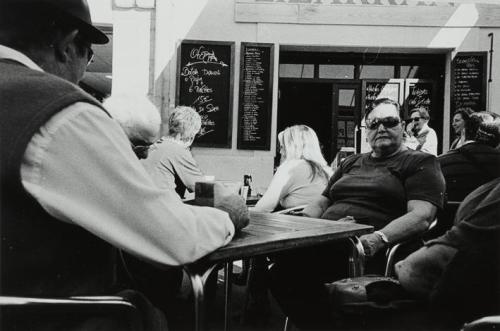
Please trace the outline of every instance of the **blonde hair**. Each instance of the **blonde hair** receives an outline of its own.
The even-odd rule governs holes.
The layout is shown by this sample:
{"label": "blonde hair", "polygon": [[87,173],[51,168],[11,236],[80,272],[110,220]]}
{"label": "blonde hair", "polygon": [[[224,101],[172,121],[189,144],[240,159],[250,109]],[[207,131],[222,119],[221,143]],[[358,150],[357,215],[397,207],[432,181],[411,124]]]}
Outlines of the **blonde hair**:
{"label": "blonde hair", "polygon": [[315,132],[313,129],[305,125],[295,125],[285,129],[278,134],[278,140],[280,145],[283,149],[285,155],[283,156],[285,160],[302,159],[308,162],[312,170],[312,180],[318,175],[327,178],[329,177],[329,173],[324,169],[328,169],[328,165],[321,152],[319,141]]}
{"label": "blonde hair", "polygon": [[169,117],[168,122],[168,133],[170,137],[179,138],[183,141],[188,141],[194,138],[201,128],[201,118],[197,111],[191,107],[185,106],[177,106],[172,112]]}

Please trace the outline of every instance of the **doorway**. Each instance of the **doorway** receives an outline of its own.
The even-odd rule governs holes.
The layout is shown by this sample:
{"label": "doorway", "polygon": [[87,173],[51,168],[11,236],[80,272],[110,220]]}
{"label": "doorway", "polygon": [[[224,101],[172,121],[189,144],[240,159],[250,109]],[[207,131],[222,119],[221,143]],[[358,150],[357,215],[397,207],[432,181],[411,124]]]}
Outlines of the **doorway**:
{"label": "doorway", "polygon": [[402,106],[402,115],[406,118],[410,109],[414,107],[425,107],[431,115],[430,126],[435,129],[438,136],[438,152],[442,150],[445,64],[446,59],[444,54],[351,53],[307,51],[287,50],[280,51],[278,113],[277,132],[291,125],[298,124],[306,124],[315,130],[322,145],[322,150],[326,160],[330,163],[341,148],[362,152],[369,148],[364,141],[361,120],[365,110],[375,98],[389,97],[399,102]]}
{"label": "doorway", "polygon": [[351,81],[328,81],[285,79],[281,79],[279,87],[278,114],[278,133],[287,127],[298,124],[303,124],[312,128],[316,133],[320,142],[323,154],[328,163],[332,162],[337,152],[343,147],[350,147],[355,148],[356,142],[359,138],[359,132],[355,129],[359,126],[361,113],[360,100],[360,83]]}

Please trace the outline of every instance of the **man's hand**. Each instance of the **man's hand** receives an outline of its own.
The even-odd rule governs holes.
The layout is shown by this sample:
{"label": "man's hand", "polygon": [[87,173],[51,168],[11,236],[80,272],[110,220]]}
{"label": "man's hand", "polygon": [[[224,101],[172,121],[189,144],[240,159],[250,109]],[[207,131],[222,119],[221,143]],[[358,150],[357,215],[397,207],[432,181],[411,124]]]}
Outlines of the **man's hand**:
{"label": "man's hand", "polygon": [[243,198],[238,195],[229,192],[224,186],[219,183],[215,183],[214,188],[214,207],[228,213],[232,222],[233,222],[236,231],[240,230],[248,225],[249,219],[248,209],[245,202]]}
{"label": "man's hand", "polygon": [[370,233],[362,236],[359,239],[361,242],[363,246],[365,253],[366,256],[372,256],[381,249],[386,246],[386,242],[385,244],[382,239],[378,234],[374,233]]}

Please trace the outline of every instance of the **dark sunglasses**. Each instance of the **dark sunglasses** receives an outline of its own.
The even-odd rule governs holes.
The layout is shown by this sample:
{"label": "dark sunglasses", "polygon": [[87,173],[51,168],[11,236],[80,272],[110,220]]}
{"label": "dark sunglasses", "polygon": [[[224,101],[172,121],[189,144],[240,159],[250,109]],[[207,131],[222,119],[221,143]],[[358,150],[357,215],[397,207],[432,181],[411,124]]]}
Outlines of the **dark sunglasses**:
{"label": "dark sunglasses", "polygon": [[366,127],[371,130],[374,130],[378,128],[381,123],[385,128],[392,128],[396,126],[400,123],[400,119],[395,117],[386,117],[384,118],[376,118],[373,120],[367,120],[366,123]]}
{"label": "dark sunglasses", "polygon": [[414,117],[413,119],[412,117],[412,121],[416,121],[415,122],[420,120],[422,118],[418,117]]}

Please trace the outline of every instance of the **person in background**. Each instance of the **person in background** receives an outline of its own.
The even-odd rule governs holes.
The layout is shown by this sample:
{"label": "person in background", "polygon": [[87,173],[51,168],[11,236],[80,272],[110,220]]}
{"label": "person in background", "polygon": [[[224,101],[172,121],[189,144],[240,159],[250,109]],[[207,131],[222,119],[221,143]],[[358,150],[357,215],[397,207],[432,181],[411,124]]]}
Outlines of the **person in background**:
{"label": "person in background", "polygon": [[[0,170],[1,246],[0,295],[58,297],[114,294],[130,285],[116,283],[116,247],[150,263],[165,266],[178,266],[195,261],[229,242],[236,231],[249,224],[244,199],[221,199],[217,208],[185,206],[173,190],[159,189],[136,157],[123,130],[109,115],[101,104],[77,86],[93,56],[91,45],[108,43],[108,37],[92,25],[87,2],[83,0],[2,0],[0,4]],[[41,321],[22,320],[29,325],[18,329],[29,329],[33,326],[56,330],[67,330],[92,323],[94,329],[104,329],[98,316],[90,320],[78,320],[73,316],[56,320],[51,326],[42,325]],[[151,316],[161,325],[161,314],[149,304],[143,320]]]}
{"label": "person in background", "polygon": [[465,126],[465,142],[461,147],[451,150],[437,157],[446,182],[446,201],[455,203],[446,203],[444,209],[438,213],[438,222],[436,227],[432,231],[431,236],[435,237],[450,229],[453,224],[458,205],[468,194],[478,187],[500,176],[500,150],[496,149],[492,135],[496,129],[486,125],[494,121],[495,114],[488,112],[476,112],[471,115]]}
{"label": "person in background", "polygon": [[[351,221],[374,226],[375,232],[359,237],[368,258],[366,267],[367,273],[383,273],[385,264],[385,249],[388,245],[400,242],[421,234],[426,231],[438,208],[442,208],[445,187],[444,180],[435,156],[410,149],[403,145],[403,130],[399,104],[391,99],[384,98],[375,100],[365,115],[367,138],[373,151],[367,153],[351,155],[344,160],[330,179],[322,195],[309,204],[303,211],[304,216],[343,221]],[[332,322],[332,307],[323,283],[347,277],[347,266],[348,246],[346,242],[340,241],[333,244],[298,250],[274,257],[275,262],[270,271],[271,277],[271,291],[285,312],[299,328],[329,330]]]}
{"label": "person in background", "polygon": [[455,132],[456,136],[449,149],[453,149],[461,147],[465,143],[466,139],[465,134],[465,127],[467,122],[469,118],[473,111],[466,109],[462,109],[455,112],[453,118],[452,122],[452,126]]}
{"label": "person in background", "polygon": [[[500,121],[492,120],[488,122],[482,122],[476,130],[476,138],[474,143],[481,142],[481,149],[491,148],[499,153],[489,155],[492,160],[496,160],[496,167],[490,166],[491,176],[486,182],[481,182],[465,196],[459,207],[452,227],[447,232],[436,239],[427,242],[425,246],[418,250],[396,265],[396,270],[403,285],[409,290],[419,296],[424,297],[428,296],[442,274],[446,266],[458,249],[471,245],[479,244],[484,235],[491,233],[499,233],[500,226],[497,215],[500,210],[500,181],[500,163]],[[492,119],[486,111],[472,114],[470,123],[477,123],[480,118]],[[456,150],[451,151],[448,153],[458,153],[458,150],[465,148],[471,144],[466,144]],[[478,178],[479,174],[478,168],[473,170],[478,172],[469,176]],[[476,154],[483,156],[483,163],[487,158],[485,154]],[[488,196],[493,199],[486,199]],[[467,162],[466,158],[463,162]]]}
{"label": "person in background", "polygon": [[189,192],[193,192],[197,181],[204,181],[204,176],[193,157],[189,149],[201,127],[201,117],[193,108],[185,106],[177,106],[171,113],[168,120],[168,134],[151,146],[149,157],[143,161],[143,165],[160,188],[173,188],[181,198],[184,198],[186,188]]}
{"label": "person in background", "polygon": [[161,124],[161,118],[158,110],[154,104],[145,96],[135,96],[127,94],[121,95],[113,95],[104,101],[103,106],[120,125],[122,127],[130,141],[134,152],[139,159],[145,159],[148,155],[149,147],[157,140]]}
{"label": "person in background", "polygon": [[[498,175],[500,170],[500,152],[490,145],[487,136],[481,135],[478,141],[478,133],[482,124],[494,122],[495,113],[485,112],[477,112],[471,114],[464,127],[464,134],[465,140],[461,147],[449,151],[443,154],[438,157],[446,182],[447,188],[447,199],[453,201],[461,201],[471,192],[479,186],[489,181]],[[480,130],[484,132],[484,128]]]}
{"label": "person in background", "polygon": [[410,117],[411,121],[406,127],[409,137],[407,145],[409,148],[428,153],[437,156],[437,151],[438,143],[437,136],[434,130],[428,126],[428,124],[430,117],[428,111],[424,108],[415,108],[410,111]]}
{"label": "person in background", "polygon": [[[281,158],[281,163],[272,179],[268,189],[252,210],[267,212],[295,207],[307,204],[321,194],[327,184],[332,172],[321,152],[319,141],[313,129],[305,125],[295,125],[285,129],[278,134]],[[265,322],[270,310],[267,289],[268,278],[267,271],[268,264],[264,258],[256,258],[251,261],[253,274],[248,285],[249,302],[247,314],[253,323]]]}
{"label": "person in background", "polygon": [[498,265],[500,236],[500,225],[498,214],[500,207],[500,177],[479,187],[468,195],[460,205],[454,225],[447,233],[436,239],[426,242],[426,245],[396,264],[395,269],[399,281],[405,290],[419,298],[430,301],[430,312],[437,315],[438,319],[454,323],[454,328],[442,328],[447,330],[456,329],[464,323],[486,315],[495,315],[500,313],[500,288],[499,284],[500,270]]}
{"label": "person in background", "polygon": [[285,209],[302,205],[309,203],[323,191],[332,173],[331,169],[328,165],[321,152],[319,142],[316,133],[310,127],[303,125],[297,125],[286,128],[278,134],[278,140],[280,148],[281,162],[267,190],[261,199],[259,200],[254,208],[255,211],[271,212],[277,209]]}

